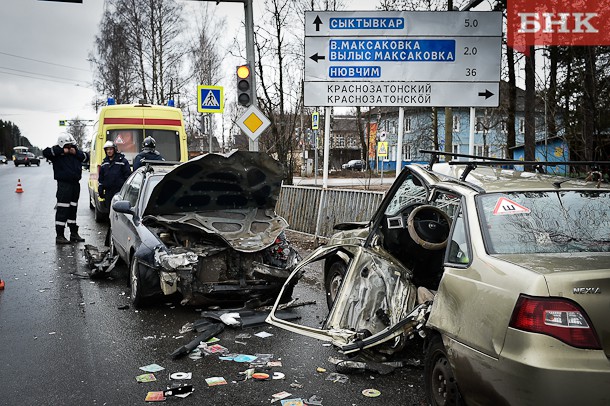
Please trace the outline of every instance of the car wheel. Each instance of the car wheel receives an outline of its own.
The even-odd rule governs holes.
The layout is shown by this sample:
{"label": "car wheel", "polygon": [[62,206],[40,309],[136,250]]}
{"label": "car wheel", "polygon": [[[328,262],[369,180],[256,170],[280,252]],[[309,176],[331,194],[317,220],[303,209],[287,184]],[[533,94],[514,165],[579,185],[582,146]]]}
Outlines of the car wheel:
{"label": "car wheel", "polygon": [[99,210],[97,206],[95,206],[94,209],[94,218],[96,223],[102,223],[106,221],[107,219],[107,215],[103,213]]}
{"label": "car wheel", "polygon": [[326,275],[325,282],[325,288],[327,300],[327,304],[329,309],[331,308],[337,296],[347,271],[346,265],[343,261],[339,260],[332,263]]}
{"label": "car wheel", "polygon": [[130,268],[130,284],[131,290],[130,297],[133,305],[137,308],[143,304],[143,300],[141,288],[141,277],[137,259],[134,256],[131,261]]}
{"label": "car wheel", "polygon": [[464,405],[458,387],[457,381],[454,375],[444,346],[441,337],[437,334],[430,342],[425,355],[424,374],[425,387],[428,403],[433,406],[458,405]]}

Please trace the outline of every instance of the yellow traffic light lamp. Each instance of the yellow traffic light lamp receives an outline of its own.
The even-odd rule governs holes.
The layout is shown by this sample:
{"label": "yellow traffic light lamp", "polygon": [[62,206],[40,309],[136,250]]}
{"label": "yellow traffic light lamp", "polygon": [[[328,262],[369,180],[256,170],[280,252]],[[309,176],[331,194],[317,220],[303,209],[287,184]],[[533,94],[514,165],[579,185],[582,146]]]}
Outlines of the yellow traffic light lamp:
{"label": "yellow traffic light lamp", "polygon": [[252,74],[249,63],[248,64],[238,66],[236,71],[237,75],[237,89],[238,93],[237,98],[239,104],[246,107],[251,106],[253,97],[252,92]]}

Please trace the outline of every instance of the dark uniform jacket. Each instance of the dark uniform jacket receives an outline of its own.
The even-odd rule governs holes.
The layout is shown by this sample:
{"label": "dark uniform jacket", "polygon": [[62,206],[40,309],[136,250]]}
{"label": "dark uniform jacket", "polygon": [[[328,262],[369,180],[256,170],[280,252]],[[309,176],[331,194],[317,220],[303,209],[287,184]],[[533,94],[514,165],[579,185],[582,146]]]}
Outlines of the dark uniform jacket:
{"label": "dark uniform jacket", "polygon": [[79,182],[82,176],[82,163],[88,161],[88,155],[82,151],[77,149],[75,155],[69,154],[64,154],[64,149],[55,144],[54,146],[45,148],[43,151],[43,156],[51,161],[53,165],[54,177],[55,180],[69,182]]}
{"label": "dark uniform jacket", "polygon": [[106,193],[110,199],[116,192],[118,192],[126,180],[129,176],[131,172],[129,163],[122,153],[115,153],[114,159],[110,160],[108,156],[105,157],[100,167],[98,179],[99,185],[99,191],[103,190],[105,191],[99,194],[104,197],[106,191]]}
{"label": "dark uniform jacket", "polygon": [[142,165],[141,161],[144,159],[145,160],[164,160],[164,159],[158,151],[154,150],[144,150],[134,157],[133,166],[134,171]]}

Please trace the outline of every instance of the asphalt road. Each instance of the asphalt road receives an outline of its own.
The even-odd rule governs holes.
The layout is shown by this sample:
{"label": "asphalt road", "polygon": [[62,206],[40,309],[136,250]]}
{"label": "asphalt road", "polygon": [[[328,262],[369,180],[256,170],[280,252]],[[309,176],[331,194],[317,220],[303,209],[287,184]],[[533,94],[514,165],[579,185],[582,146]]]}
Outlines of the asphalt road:
{"label": "asphalt road", "polygon": [[[55,183],[50,165],[43,161],[40,167],[15,167],[12,163],[0,166],[0,278],[6,282],[6,289],[0,292],[0,405],[125,405],[144,404],[147,391],[163,390],[179,381],[169,379],[170,372],[191,372],[194,392],[186,399],[168,398],[166,403],[186,405],[255,405],[270,404],[273,394],[283,391],[291,393],[291,398],[309,399],[313,394],[321,398],[323,405],[422,405],[424,397],[422,371],[419,367],[401,368],[388,375],[373,373],[350,374],[348,382],[342,383],[327,380],[334,367],[328,357],[343,357],[335,350],[317,341],[266,325],[248,328],[227,328],[218,336],[220,343],[232,353],[251,354],[273,354],[273,359],[282,363],[266,372],[282,372],[285,379],[258,381],[241,379],[241,372],[249,368],[247,364],[221,360],[214,354],[195,361],[186,357],[174,360],[168,354],[197,336],[194,332],[180,333],[180,327],[201,318],[201,310],[170,302],[162,303],[140,310],[119,308],[129,304],[126,266],[117,267],[109,279],[89,279],[83,252],[84,244],[56,246],[54,228]],[[83,172],[77,222],[86,243],[102,247],[107,226],[95,223],[87,199],[86,178],[89,172]],[[165,368],[156,374],[157,382],[137,383],[135,376],[145,373],[138,368],[155,363]],[[227,385],[207,386],[205,379],[211,377],[225,377]],[[362,391],[369,388],[378,389],[382,394],[375,398],[363,396]],[[259,338],[253,334],[264,331],[273,335],[267,338]],[[15,193],[18,178],[24,193]],[[237,334],[249,333],[252,337],[236,339]],[[318,367],[325,368],[327,372],[317,372]]]}

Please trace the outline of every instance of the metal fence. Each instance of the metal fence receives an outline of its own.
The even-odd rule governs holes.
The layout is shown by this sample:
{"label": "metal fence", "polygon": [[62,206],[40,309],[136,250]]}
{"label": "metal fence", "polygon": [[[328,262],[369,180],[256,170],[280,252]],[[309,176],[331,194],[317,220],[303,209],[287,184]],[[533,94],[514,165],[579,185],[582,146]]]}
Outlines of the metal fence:
{"label": "metal fence", "polygon": [[283,185],[280,194],[276,207],[276,212],[288,221],[291,230],[310,234],[316,237],[329,237],[334,233],[333,226],[338,223],[370,220],[383,198],[385,192],[342,189],[324,189],[315,187]]}

